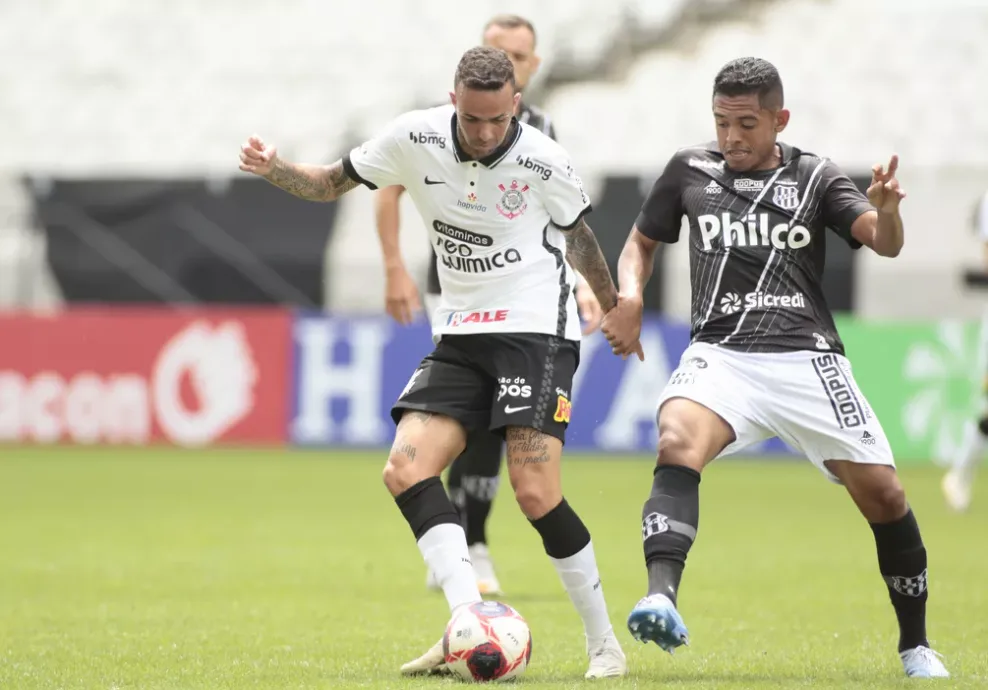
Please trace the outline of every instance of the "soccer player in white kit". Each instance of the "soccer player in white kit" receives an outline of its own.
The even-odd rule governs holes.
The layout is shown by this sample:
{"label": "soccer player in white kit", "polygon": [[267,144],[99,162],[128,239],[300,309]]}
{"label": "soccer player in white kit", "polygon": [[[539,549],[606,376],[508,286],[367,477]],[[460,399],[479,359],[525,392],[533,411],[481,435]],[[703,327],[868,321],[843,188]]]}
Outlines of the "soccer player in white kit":
{"label": "soccer player in white kit", "polygon": [[678,242],[682,218],[687,217],[693,315],[691,343],[658,399],[658,455],[651,490],[643,508],[641,527],[649,590],[628,615],[628,629],[637,640],[653,642],[670,652],[689,638],[678,608],[678,590],[688,553],[698,533],[700,472],[713,460],[775,435],[804,453],[830,480],[843,484],[874,533],[879,567],[899,624],[898,653],[909,677],[949,676],[926,636],[927,554],[916,519],[906,499],[885,434],[856,383],[820,285],[829,231],[855,249],[866,246],[885,258],[898,255],[904,240],[899,205],[905,195],[895,177],[897,157],[886,168],[876,164],[866,198],[833,162],[777,140],[791,116],[784,107],[782,81],[774,65],[758,58],[740,58],[725,65],[713,81],[712,107],[718,141],[685,148],[673,155],[646,199],[619,261],[620,303],[604,317],[603,330],[617,355],[640,349],[641,298],[658,242]]}
{"label": "soccer player in white kit", "polygon": [[[573,375],[578,364],[581,329],[572,289],[575,269],[588,281],[605,312],[616,303],[616,291],[600,248],[584,217],[592,207],[563,147],[513,117],[518,102],[512,65],[503,51],[480,46],[464,53],[456,70],[452,105],[402,114],[381,133],[329,166],[292,164],[278,158],[275,149],[253,136],[241,149],[241,169],[264,176],[271,183],[306,200],[332,201],[361,184],[373,189],[400,184],[413,198],[438,254],[442,299],[432,324],[438,345],[413,373],[391,412],[398,428],[384,471],[384,481],[412,530],[427,565],[435,572],[451,609],[481,601],[461,521],[442,484],[440,474],[464,449],[468,431],[485,427],[502,432],[506,438],[509,476],[517,501],[538,534],[584,624],[589,660],[588,679],[626,674],[626,660],[609,619],[589,531],[562,495],[560,469],[562,446],[572,410],[570,399]],[[445,664],[441,641],[401,669],[406,675],[442,671]]]}
{"label": "soccer player in white kit", "polygon": [[[984,392],[983,406],[977,417],[966,424],[961,445],[948,472],[943,476],[942,489],[947,503],[953,510],[961,512],[967,510],[971,503],[973,485],[978,464],[988,449],[988,305],[983,312],[979,341],[978,360],[975,375]],[[988,275],[988,192],[981,199],[976,210],[974,221],[976,231],[983,245],[983,270]]]}

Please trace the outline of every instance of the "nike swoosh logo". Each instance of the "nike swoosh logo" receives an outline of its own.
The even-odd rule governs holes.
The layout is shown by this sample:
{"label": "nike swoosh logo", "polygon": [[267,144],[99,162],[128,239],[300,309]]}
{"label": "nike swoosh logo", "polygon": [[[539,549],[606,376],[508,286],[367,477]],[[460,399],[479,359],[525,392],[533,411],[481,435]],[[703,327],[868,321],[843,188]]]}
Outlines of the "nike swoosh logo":
{"label": "nike swoosh logo", "polygon": [[524,406],[518,407],[506,406],[504,409],[505,414],[510,414],[532,408],[530,406]]}
{"label": "nike swoosh logo", "polygon": [[432,185],[445,184],[445,182],[441,180],[430,180],[428,176],[426,176],[424,180],[425,184],[428,185]]}

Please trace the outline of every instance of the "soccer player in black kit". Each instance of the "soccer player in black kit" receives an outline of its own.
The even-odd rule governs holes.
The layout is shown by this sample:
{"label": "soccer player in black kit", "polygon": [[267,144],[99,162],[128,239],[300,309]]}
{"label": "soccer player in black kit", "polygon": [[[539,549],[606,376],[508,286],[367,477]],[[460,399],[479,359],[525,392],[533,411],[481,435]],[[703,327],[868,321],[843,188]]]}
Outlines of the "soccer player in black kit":
{"label": "soccer player in black kit", "polygon": [[927,557],[917,521],[907,502],[885,434],[856,383],[820,286],[828,228],[853,248],[867,246],[881,256],[896,257],[904,241],[899,205],[904,195],[895,176],[898,161],[894,155],[887,169],[877,164],[865,197],[833,162],[776,140],[791,118],[784,106],[782,81],[774,66],[759,58],[740,58],[725,65],[716,76],[711,100],[718,141],[680,150],[672,156],[642,207],[619,261],[619,304],[605,316],[602,328],[615,353],[627,356],[640,350],[643,287],[649,278],[657,244],[678,241],[682,216],[688,217],[692,304],[691,342],[659,399],[657,465],[641,517],[649,590],[628,616],[629,631],[640,642],[652,641],[668,651],[688,642],[688,631],[677,609],[677,595],[687,555],[698,533],[700,472],[714,459],[776,435],[806,455],[829,479],[844,486],[874,532],[879,566],[900,626],[899,654],[908,677],[949,676],[926,637]]}

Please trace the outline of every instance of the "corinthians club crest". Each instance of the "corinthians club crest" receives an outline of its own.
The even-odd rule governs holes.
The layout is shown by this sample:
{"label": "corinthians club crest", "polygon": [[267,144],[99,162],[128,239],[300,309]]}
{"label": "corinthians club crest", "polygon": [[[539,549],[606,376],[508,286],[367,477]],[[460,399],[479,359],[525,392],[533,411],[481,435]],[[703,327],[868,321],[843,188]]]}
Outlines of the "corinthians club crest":
{"label": "corinthians club crest", "polygon": [[502,215],[509,219],[513,219],[523,214],[527,208],[527,202],[524,195],[530,188],[527,184],[520,186],[516,180],[512,180],[510,187],[506,187],[503,183],[497,186],[503,192],[500,200],[496,205],[497,211]]}

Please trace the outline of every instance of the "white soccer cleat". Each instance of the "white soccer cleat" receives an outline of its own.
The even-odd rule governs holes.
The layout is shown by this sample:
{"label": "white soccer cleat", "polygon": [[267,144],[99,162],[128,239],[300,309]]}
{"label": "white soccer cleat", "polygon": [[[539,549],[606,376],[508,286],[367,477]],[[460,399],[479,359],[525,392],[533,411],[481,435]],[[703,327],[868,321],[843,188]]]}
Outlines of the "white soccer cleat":
{"label": "white soccer cleat", "polygon": [[585,679],[592,679],[624,676],[627,672],[627,663],[625,655],[614,633],[595,644],[588,644],[588,656],[590,661],[588,670],[585,675]]}
{"label": "white soccer cleat", "polygon": [[906,675],[911,678],[926,678],[949,677],[950,675],[941,660],[942,656],[928,647],[920,646],[899,653]]}
{"label": "white soccer cleat", "polygon": [[442,639],[426,652],[416,659],[401,666],[401,673],[408,676],[438,674],[448,673],[445,661]]}
{"label": "white soccer cleat", "polygon": [[479,591],[482,595],[502,595],[503,593],[494,571],[494,567],[486,544],[478,543],[469,546],[469,554],[473,567]]}
{"label": "white soccer cleat", "polygon": [[941,488],[946,501],[949,507],[955,511],[960,512],[966,511],[970,506],[972,494],[972,482],[970,477],[965,473],[957,469],[951,469],[945,475],[941,483]]}

